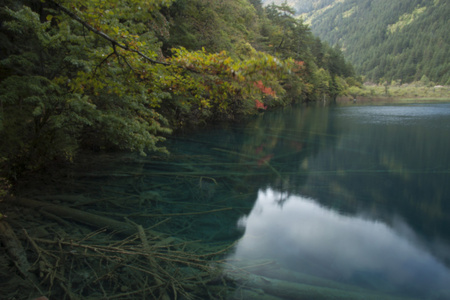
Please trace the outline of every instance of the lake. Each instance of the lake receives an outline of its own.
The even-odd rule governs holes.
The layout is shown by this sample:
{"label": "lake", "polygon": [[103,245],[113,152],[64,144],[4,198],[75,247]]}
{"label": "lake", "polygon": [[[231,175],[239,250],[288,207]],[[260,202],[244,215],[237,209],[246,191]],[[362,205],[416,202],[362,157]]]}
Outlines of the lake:
{"label": "lake", "polygon": [[[150,227],[170,216],[170,222],[159,225],[159,229],[183,238],[217,245],[223,243],[233,245],[223,258],[226,262],[223,272],[231,272],[236,268],[246,268],[261,281],[275,279],[281,284],[289,282],[313,289],[308,299],[346,299],[345,292],[354,293],[356,299],[385,299],[389,296],[405,299],[450,299],[450,103],[433,104],[342,106],[293,106],[278,111],[262,113],[242,123],[222,124],[170,137],[166,143],[171,155],[140,157],[125,155],[106,155],[74,168],[69,176],[38,191],[24,191],[23,194],[75,194],[97,199],[111,193],[123,198],[124,203],[134,195],[140,201],[127,204],[130,214],[138,212],[157,213],[161,215],[136,219],[145,227]],[[262,299],[297,299],[280,291],[257,287]],[[238,300],[246,285],[245,281],[229,298]],[[116,207],[105,207],[105,211],[116,211]]]}

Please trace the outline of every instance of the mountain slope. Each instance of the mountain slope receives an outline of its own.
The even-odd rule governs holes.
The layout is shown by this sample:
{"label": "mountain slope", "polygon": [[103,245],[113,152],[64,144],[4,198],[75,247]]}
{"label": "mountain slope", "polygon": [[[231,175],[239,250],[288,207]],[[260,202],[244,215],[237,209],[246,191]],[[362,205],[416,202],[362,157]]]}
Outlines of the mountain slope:
{"label": "mountain slope", "polygon": [[375,1],[367,0],[297,0],[290,3],[311,27],[313,33],[333,45],[340,45],[345,57],[352,63],[359,74],[366,76],[367,80],[380,81],[380,80],[409,82],[426,78],[436,83],[445,84],[450,84],[450,35],[448,34],[450,9],[450,2],[443,0],[417,0],[403,1],[379,0]]}
{"label": "mountain slope", "polygon": [[317,11],[334,4],[335,3],[341,2],[343,0],[268,0],[262,1],[267,5],[273,3],[277,5],[280,5],[286,2],[289,6],[296,10],[297,14],[309,13],[315,11]]}

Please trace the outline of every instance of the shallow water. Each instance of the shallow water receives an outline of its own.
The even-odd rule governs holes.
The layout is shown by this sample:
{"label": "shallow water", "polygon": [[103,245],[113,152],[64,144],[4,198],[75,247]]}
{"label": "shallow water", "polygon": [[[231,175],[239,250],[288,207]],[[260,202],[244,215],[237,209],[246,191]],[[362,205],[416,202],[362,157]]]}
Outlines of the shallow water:
{"label": "shallow water", "polygon": [[[240,124],[225,124],[172,137],[166,142],[171,156],[139,158],[127,155],[101,156],[94,162],[76,167],[68,178],[70,185],[58,183],[28,192],[43,197],[49,194],[76,194],[88,198],[100,198],[109,193],[123,199],[124,206],[103,208],[108,212],[129,210],[130,215],[147,214],[134,220],[148,227],[170,218],[158,228],[182,237],[214,244],[237,242],[226,258],[231,265],[249,261],[271,261],[258,272],[270,279],[273,267],[340,285],[359,289],[362,293],[411,297],[422,299],[450,299],[450,289],[450,103],[381,106],[313,107],[297,106],[274,112],[266,112]],[[304,284],[301,279],[290,279]]]}

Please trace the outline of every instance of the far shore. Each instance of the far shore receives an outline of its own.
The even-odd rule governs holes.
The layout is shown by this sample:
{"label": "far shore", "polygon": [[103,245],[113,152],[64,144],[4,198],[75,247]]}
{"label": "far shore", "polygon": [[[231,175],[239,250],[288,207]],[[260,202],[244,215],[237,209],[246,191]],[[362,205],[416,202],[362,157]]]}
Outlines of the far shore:
{"label": "far shore", "polygon": [[336,103],[343,104],[355,104],[362,103],[366,104],[371,103],[378,104],[401,103],[421,103],[450,102],[450,97],[446,98],[417,97],[403,97],[381,96],[372,96],[374,97],[366,96],[358,96],[354,97],[348,96],[341,96],[336,99]]}
{"label": "far shore", "polygon": [[423,103],[450,102],[450,86],[434,85],[434,84],[420,81],[401,85],[395,83],[390,85],[381,84],[377,85],[369,83],[366,83],[359,87],[355,87],[353,86],[348,89],[346,96],[338,97],[337,102],[341,104],[360,103],[388,104],[391,103]]}

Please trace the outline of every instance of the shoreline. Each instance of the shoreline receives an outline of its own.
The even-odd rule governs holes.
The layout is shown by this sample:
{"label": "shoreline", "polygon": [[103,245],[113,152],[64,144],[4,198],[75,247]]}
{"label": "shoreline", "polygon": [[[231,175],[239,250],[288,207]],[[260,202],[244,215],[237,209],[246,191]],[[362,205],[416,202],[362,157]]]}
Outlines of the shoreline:
{"label": "shoreline", "polygon": [[381,96],[372,96],[374,97],[362,96],[353,97],[345,96],[341,96],[336,99],[336,103],[341,104],[367,104],[371,103],[376,104],[383,104],[406,103],[437,103],[450,102],[450,98],[426,97],[403,97]]}

